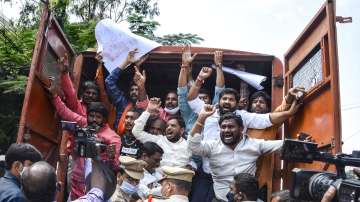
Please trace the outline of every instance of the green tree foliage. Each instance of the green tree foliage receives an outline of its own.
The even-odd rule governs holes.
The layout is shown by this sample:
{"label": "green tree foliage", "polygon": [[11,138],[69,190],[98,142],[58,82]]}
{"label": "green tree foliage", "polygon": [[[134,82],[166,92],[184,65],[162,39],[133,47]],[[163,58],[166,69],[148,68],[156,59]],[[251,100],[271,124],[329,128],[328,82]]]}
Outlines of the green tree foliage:
{"label": "green tree foliage", "polygon": [[[99,20],[106,18],[110,18],[117,22],[126,21],[129,25],[129,29],[134,33],[166,45],[178,45],[195,43],[199,43],[204,40],[197,35],[188,33],[172,34],[161,36],[156,36],[154,32],[160,25],[155,19],[160,13],[157,0],[49,0],[49,7],[65,33],[74,49],[78,52],[95,47],[96,41],[94,32],[96,24]],[[39,2],[42,0],[16,0],[21,2],[22,7],[18,21],[14,23],[17,27],[12,27],[12,34],[15,33],[9,40],[5,40],[2,36],[9,36],[11,33],[0,24],[0,125],[0,150],[5,151],[7,146],[15,140],[19,116],[28,73],[32,57],[32,52],[35,42],[35,37],[44,4]],[[74,22],[69,22],[70,18]]]}

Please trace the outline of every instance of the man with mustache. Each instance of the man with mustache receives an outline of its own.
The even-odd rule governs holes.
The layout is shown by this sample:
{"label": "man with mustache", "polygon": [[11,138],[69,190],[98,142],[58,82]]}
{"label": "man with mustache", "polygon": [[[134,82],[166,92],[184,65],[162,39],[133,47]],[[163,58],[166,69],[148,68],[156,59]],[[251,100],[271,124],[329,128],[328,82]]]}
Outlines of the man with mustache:
{"label": "man with mustache", "polygon": [[[189,137],[189,147],[193,154],[200,155],[208,158],[209,165],[214,183],[214,189],[217,200],[227,201],[226,195],[229,191],[229,186],[236,174],[245,172],[254,175],[256,170],[256,163],[258,156],[275,151],[281,148],[283,141],[281,140],[266,141],[258,139],[249,138],[246,134],[243,134],[244,128],[242,117],[230,112],[231,111],[224,110],[218,122],[220,130],[219,138],[212,139],[212,138],[202,140],[201,132],[207,119],[217,112],[216,106],[205,105],[199,114],[197,121],[192,130]],[[296,100],[294,100],[289,110],[282,112],[278,112],[278,116],[289,117],[296,113],[299,107]]]}
{"label": "man with mustache", "polygon": [[165,135],[156,135],[145,132],[144,129],[145,125],[151,114],[157,114],[162,103],[159,98],[151,98],[146,111],[143,112],[139,118],[135,120],[135,124],[132,130],[133,135],[141,142],[144,143],[149,141],[157,144],[163,149],[164,153],[160,162],[160,166],[166,166],[185,167],[189,165],[190,163],[191,152],[189,150],[187,141],[183,138],[183,134],[185,129],[185,124],[181,117],[170,117],[166,124]]}
{"label": "man with mustache", "polygon": [[[92,102],[88,105],[87,110],[87,117],[83,117],[83,116],[76,113],[69,109],[60,99],[56,99],[53,103],[56,110],[59,114],[65,114],[67,115],[61,118],[66,121],[75,121],[79,127],[90,127],[96,130],[96,135],[99,141],[111,147],[108,149],[115,147],[112,155],[105,153],[101,154],[101,159],[108,162],[112,166],[113,170],[117,170],[118,164],[119,166],[118,159],[120,153],[121,141],[119,136],[111,129],[107,123],[108,112],[105,106],[100,102]],[[73,165],[71,177],[71,191],[70,196],[72,200],[84,195],[85,193],[85,158],[80,158],[73,150],[71,154],[73,161]],[[74,145],[74,142],[71,143]],[[52,96],[56,96],[55,94]]]}
{"label": "man with mustache", "polygon": [[[125,120],[126,112],[135,107],[143,109],[146,108],[148,101],[145,87],[146,77],[145,70],[141,74],[138,68],[144,61],[146,57],[141,58],[143,59],[137,60],[135,59],[135,55],[138,53],[136,48],[128,53],[126,60],[117,68],[112,71],[109,76],[105,79],[105,83],[108,95],[110,96],[112,103],[116,108],[116,116],[114,124],[114,128],[119,135],[122,135],[126,131],[125,126]],[[121,75],[133,64],[135,64],[135,72],[134,76],[133,81],[130,85],[129,93],[127,96],[118,86]]]}
{"label": "man with mustache", "polygon": [[[257,162],[257,166],[258,168],[256,174],[259,180],[260,196],[263,201],[270,200],[271,196],[272,175],[273,171],[271,165],[273,161],[272,158],[273,154],[269,154],[260,157]],[[266,92],[262,91],[258,91],[251,95],[250,100],[249,111],[253,113],[261,114],[265,114],[270,112],[271,106],[271,98]],[[289,109],[293,100],[300,100],[305,94],[305,89],[302,87],[296,87],[289,89],[288,93],[280,106],[278,106],[273,112],[280,112],[285,111]],[[249,137],[268,140],[272,140],[276,139],[276,134],[281,124],[275,124],[269,128],[263,129],[259,129],[249,128],[247,133]],[[299,96],[301,93],[301,97]]]}

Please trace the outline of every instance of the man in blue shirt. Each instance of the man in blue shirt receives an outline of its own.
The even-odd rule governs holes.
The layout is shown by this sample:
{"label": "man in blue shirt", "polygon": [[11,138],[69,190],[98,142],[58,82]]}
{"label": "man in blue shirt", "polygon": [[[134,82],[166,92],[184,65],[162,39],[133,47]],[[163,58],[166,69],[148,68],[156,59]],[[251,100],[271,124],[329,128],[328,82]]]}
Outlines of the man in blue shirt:
{"label": "man in blue shirt", "polygon": [[25,202],[27,201],[23,195],[21,190],[20,183],[20,177],[23,171],[33,163],[41,160],[42,156],[40,152],[33,146],[29,144],[21,144],[13,143],[9,148],[6,154],[5,159],[6,164],[5,168],[6,170],[4,176],[0,180],[0,202]]}

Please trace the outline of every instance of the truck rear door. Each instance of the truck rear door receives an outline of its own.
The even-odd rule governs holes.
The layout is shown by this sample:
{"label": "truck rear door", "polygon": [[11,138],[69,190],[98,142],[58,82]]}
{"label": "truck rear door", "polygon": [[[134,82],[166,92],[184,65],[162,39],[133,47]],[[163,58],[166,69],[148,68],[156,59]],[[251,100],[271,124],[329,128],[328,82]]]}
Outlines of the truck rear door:
{"label": "truck rear door", "polygon": [[[285,55],[284,63],[285,71],[285,84],[284,88],[286,93],[292,86],[305,86],[307,94],[306,94],[303,105],[295,116],[285,123],[285,138],[296,138],[297,134],[302,133],[306,133],[312,136],[319,146],[323,146],[333,153],[341,152],[341,121],[340,106],[339,75],[335,19],[335,1],[331,0],[327,0],[315,16],[294,43]],[[305,164],[301,163],[285,163],[285,185],[288,180],[291,169],[297,167],[313,169],[327,170],[329,166],[322,163]],[[330,167],[330,170],[334,168]]]}

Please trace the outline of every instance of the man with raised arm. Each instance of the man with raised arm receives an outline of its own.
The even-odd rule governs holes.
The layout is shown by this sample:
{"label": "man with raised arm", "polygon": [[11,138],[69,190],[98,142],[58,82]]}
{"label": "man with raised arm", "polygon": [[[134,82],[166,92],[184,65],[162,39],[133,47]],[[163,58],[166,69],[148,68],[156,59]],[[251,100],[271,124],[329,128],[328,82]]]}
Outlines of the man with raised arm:
{"label": "man with raised arm", "polygon": [[160,146],[164,151],[162,159],[160,163],[161,166],[168,166],[185,167],[189,165],[190,163],[191,152],[189,150],[187,141],[183,138],[183,134],[185,129],[185,124],[181,117],[172,117],[167,121],[165,133],[164,135],[156,135],[145,132],[144,129],[145,125],[151,114],[156,114],[161,106],[161,102],[159,98],[151,98],[147,108],[135,122],[132,132],[135,137],[141,142],[144,143],[149,141],[154,142]]}
{"label": "man with raised arm", "polygon": [[138,54],[137,49],[136,49],[129,52],[127,57],[125,61],[117,68],[112,71],[105,81],[107,93],[110,97],[113,104],[116,108],[116,117],[114,127],[117,133],[121,135],[125,132],[125,124],[124,124],[126,112],[135,107],[144,109],[147,105],[148,101],[145,87],[146,77],[145,70],[141,74],[136,66],[135,70],[135,74],[133,79],[134,83],[131,83],[128,96],[117,86],[121,75],[122,75],[131,64],[137,63],[136,65],[140,65],[144,60],[135,61],[135,54]]}
{"label": "man with raised arm", "polygon": [[[182,63],[179,75],[177,92],[179,100],[178,99],[181,115],[185,122],[186,126],[186,131],[188,135],[192,127],[196,120],[197,115],[190,107],[187,100],[189,89],[188,89],[192,80],[191,76],[192,66],[192,62],[196,56],[196,53],[191,57],[190,46],[186,46],[183,51],[182,56]],[[221,68],[222,58],[222,51],[216,51],[214,54],[214,62],[217,68],[216,82],[215,91],[214,95],[213,102],[217,103],[218,101],[220,92],[224,89],[224,75]],[[211,102],[210,98],[210,94],[207,90],[202,88],[203,89],[199,89],[199,93],[198,95],[199,99],[203,100],[206,104],[210,104]],[[211,68],[207,73],[206,78],[211,75]]]}
{"label": "man with raised arm", "polygon": [[[221,116],[218,123],[220,130],[219,138],[213,139],[214,138],[203,139],[200,133],[201,133],[207,119],[217,112],[217,109],[213,106],[206,104],[199,114],[198,118],[189,136],[189,147],[193,154],[200,155],[208,158],[209,166],[214,183],[214,189],[217,200],[227,201],[226,195],[229,191],[229,186],[235,175],[239,173],[246,172],[254,175],[256,171],[256,163],[258,156],[278,150],[282,146],[283,142],[282,140],[267,141],[260,139],[252,139],[243,133],[244,127],[242,117],[237,115],[234,113],[226,113]],[[295,100],[288,111],[280,112],[279,113],[287,117],[289,117],[296,113],[299,107],[296,100]]]}

